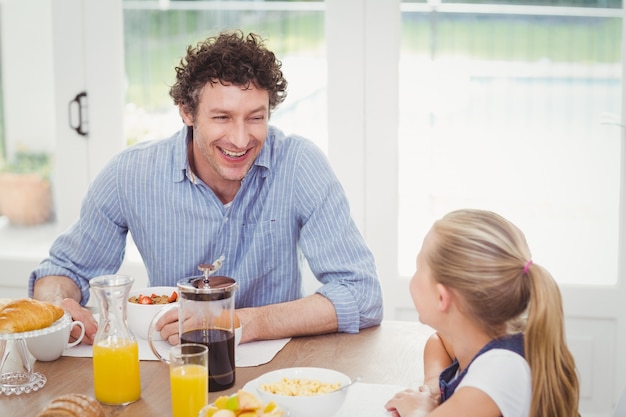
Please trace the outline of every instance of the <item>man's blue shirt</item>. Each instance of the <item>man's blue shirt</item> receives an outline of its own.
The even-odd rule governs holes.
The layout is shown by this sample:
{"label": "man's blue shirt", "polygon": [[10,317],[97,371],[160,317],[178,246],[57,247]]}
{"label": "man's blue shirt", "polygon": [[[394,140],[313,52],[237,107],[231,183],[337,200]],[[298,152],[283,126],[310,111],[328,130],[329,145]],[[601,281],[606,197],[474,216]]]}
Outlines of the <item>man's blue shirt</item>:
{"label": "man's blue shirt", "polygon": [[270,126],[265,144],[231,204],[225,206],[207,186],[190,171],[187,156],[188,128],[184,128],[169,139],[138,144],[117,154],[97,176],[84,198],[79,220],[53,243],[50,254],[30,276],[29,290],[32,297],[34,280],[49,275],[69,276],[81,289],[84,305],[89,298],[89,279],[101,275],[116,273],[123,261],[129,231],[144,261],[151,286],[175,286],[179,279],[200,275],[197,265],[212,262],[224,254],[225,260],[219,274],[233,277],[240,286],[236,296],[236,307],[251,307],[294,300],[302,296],[301,254],[305,257],[312,271],[322,285],[317,291],[333,303],[338,314],[339,331],[348,332],[379,324],[382,318],[382,293],[373,256],[351,217],[347,198],[326,157],[312,142],[297,136],[286,136],[279,130]]}

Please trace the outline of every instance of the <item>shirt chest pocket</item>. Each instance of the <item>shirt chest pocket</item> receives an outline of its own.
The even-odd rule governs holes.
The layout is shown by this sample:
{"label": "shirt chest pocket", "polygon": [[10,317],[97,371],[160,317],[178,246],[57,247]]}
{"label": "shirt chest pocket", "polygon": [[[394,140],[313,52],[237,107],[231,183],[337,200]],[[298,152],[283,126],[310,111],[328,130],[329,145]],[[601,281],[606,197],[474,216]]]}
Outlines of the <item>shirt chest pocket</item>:
{"label": "shirt chest pocket", "polygon": [[246,252],[241,254],[243,262],[245,266],[245,270],[253,276],[259,277],[267,274],[275,268],[277,264],[277,255],[278,251],[276,246],[279,239],[277,228],[276,220],[269,220],[256,223],[243,223],[242,240],[240,248]]}
{"label": "shirt chest pocket", "polygon": [[266,237],[270,239],[273,232],[276,224],[276,220],[268,220],[255,223],[243,223],[243,232],[244,238],[261,238]]}

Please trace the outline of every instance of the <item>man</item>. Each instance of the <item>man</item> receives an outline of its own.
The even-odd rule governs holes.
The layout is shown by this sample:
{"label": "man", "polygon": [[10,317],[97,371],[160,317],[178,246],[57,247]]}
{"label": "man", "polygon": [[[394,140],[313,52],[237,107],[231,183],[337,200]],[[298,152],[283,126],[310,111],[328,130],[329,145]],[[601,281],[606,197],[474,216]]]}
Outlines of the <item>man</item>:
{"label": "man", "polygon": [[[379,324],[382,318],[382,295],[372,255],[351,218],[347,199],[324,154],[309,141],[297,136],[287,136],[269,124],[270,113],[285,99],[287,83],[283,76],[280,62],[256,34],[223,33],[187,50],[187,55],[176,69],[176,81],[170,92],[186,126],[168,140],[142,143],[124,150],[113,158],[92,183],[82,204],[80,220],[54,242],[49,255],[31,275],[29,290],[32,297],[58,303],[87,326],[85,342],[92,343],[97,325],[85,305],[89,297],[89,278],[116,272],[123,261],[127,232],[131,233],[146,266],[151,286],[174,285],[180,279],[199,275],[198,266],[225,257],[220,274],[235,278],[239,285],[236,300],[237,314],[243,326],[242,342],[340,331],[356,333],[359,329]],[[317,279],[323,284],[315,294],[303,297],[299,252],[303,253]],[[176,317],[172,315],[156,327],[173,344],[178,342]]]}

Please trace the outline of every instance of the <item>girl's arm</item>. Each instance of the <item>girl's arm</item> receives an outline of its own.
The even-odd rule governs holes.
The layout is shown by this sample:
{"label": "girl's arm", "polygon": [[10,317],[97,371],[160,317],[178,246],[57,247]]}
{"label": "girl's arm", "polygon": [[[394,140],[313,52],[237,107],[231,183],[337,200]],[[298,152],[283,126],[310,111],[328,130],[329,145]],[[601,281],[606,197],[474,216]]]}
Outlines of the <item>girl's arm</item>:
{"label": "girl's arm", "polygon": [[454,357],[454,352],[448,342],[437,333],[433,333],[427,341],[424,350],[424,385],[428,387],[434,400],[439,404],[440,400],[439,377],[441,372],[450,365],[452,364]]}

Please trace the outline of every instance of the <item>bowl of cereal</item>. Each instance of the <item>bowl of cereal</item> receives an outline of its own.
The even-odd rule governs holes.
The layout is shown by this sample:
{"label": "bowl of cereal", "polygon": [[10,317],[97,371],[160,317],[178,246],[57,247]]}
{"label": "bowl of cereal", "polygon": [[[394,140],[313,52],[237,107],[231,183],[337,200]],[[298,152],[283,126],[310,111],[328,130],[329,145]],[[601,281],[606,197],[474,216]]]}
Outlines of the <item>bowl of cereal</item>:
{"label": "bowl of cereal", "polygon": [[351,383],[350,378],[345,374],[335,370],[325,368],[307,367],[297,367],[277,370],[266,373],[255,380],[255,384],[258,395],[264,402],[273,402],[277,404],[292,416],[301,417],[308,417],[331,416],[341,407],[348,391],[340,388]]}
{"label": "bowl of cereal", "polygon": [[[131,290],[129,294],[127,305],[127,319],[130,330],[136,337],[147,340],[148,336],[148,329],[153,317],[164,307],[177,301],[178,297],[178,291],[177,287],[163,286],[157,286]],[[154,340],[160,340],[160,334],[155,331],[154,336]]]}

